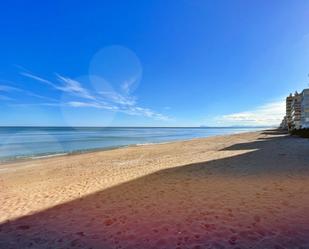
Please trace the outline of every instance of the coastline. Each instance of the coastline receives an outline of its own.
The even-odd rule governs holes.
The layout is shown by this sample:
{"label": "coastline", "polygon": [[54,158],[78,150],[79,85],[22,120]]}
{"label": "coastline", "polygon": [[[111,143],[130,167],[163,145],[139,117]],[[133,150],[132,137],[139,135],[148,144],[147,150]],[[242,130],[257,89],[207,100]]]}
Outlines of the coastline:
{"label": "coastline", "polygon": [[216,137],[225,136],[235,135],[238,134],[251,133],[270,130],[271,128],[263,130],[247,131],[238,132],[227,134],[215,135],[211,135],[206,137],[202,137],[183,139],[178,139],[166,141],[158,142],[149,142],[137,144],[132,144],[116,146],[106,147],[94,149],[90,149],[78,150],[70,152],[65,152],[45,154],[40,155],[24,156],[16,158],[16,157],[5,160],[0,161],[0,173],[2,169],[4,171],[3,166],[8,165],[19,163],[25,163],[30,162],[34,160],[41,160],[58,157],[70,156],[86,154],[100,152],[115,150],[131,147],[147,146],[152,145],[156,145],[173,143],[191,141],[202,139],[212,138]]}
{"label": "coastline", "polygon": [[[66,242],[73,243],[77,238],[82,248],[112,248],[116,246],[115,241],[124,248],[176,248],[181,236],[182,248],[208,244],[209,248],[233,248],[237,246],[241,248],[273,248],[277,245],[289,248],[288,244],[292,242],[305,248],[309,245],[307,236],[309,229],[309,216],[307,210],[309,203],[309,165],[308,154],[309,140],[289,136],[270,130],[250,132],[150,145],[134,146],[119,149],[39,159],[9,164],[10,170],[0,171],[0,219],[0,245],[9,245],[9,241],[17,241],[16,248],[27,248],[28,244],[45,246],[66,247]],[[22,241],[16,240],[22,230],[24,236]]]}
{"label": "coastline", "polygon": [[204,127],[194,128],[188,127],[184,128],[166,127],[163,128],[159,127],[141,127],[137,128],[131,127],[82,127],[0,127],[0,137],[2,141],[0,148],[0,164],[42,158],[52,157],[63,154],[77,154],[100,151],[111,150],[131,146],[135,146],[147,144],[156,144],[188,140],[196,138],[204,138],[216,135],[224,135],[256,131],[261,129],[257,127],[243,128],[237,127],[233,128],[217,127],[210,128]]}

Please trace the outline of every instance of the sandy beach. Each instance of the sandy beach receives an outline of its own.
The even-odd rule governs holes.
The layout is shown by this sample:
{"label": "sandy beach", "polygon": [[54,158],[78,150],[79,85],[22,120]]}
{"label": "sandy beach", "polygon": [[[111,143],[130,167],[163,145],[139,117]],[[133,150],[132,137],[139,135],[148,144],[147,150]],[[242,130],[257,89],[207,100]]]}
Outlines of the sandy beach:
{"label": "sandy beach", "polygon": [[0,165],[0,249],[35,248],[79,248],[108,249],[112,248],[145,249],[183,249],[187,248],[246,249],[250,248],[265,249],[309,249],[309,140],[289,136],[276,131],[262,131],[153,145],[138,146],[106,151],[18,162]]}

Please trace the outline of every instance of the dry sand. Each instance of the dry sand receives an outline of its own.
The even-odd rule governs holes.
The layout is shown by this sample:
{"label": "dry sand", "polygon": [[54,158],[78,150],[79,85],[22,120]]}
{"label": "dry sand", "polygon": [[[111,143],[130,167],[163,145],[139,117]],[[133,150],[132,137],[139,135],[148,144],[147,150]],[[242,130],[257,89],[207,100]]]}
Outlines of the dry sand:
{"label": "dry sand", "polygon": [[54,249],[71,248],[104,249],[117,248],[140,249],[221,248],[246,249],[250,248],[265,249],[309,249],[309,140],[286,136],[275,131],[263,131],[156,145],[139,146],[107,151],[13,163],[0,166],[0,249],[47,248]]}

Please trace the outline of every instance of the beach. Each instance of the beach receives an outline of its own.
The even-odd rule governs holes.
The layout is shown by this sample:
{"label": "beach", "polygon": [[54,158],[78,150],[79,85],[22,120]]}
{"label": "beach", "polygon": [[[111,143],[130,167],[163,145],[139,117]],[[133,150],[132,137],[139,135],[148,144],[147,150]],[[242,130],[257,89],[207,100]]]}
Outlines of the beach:
{"label": "beach", "polygon": [[261,131],[219,136],[158,144],[128,147],[111,150],[0,164],[0,248],[85,248],[102,249],[117,248],[148,249],[215,248],[219,249],[228,248],[239,249],[256,248],[260,249],[309,248],[309,140],[291,136],[275,130]]}

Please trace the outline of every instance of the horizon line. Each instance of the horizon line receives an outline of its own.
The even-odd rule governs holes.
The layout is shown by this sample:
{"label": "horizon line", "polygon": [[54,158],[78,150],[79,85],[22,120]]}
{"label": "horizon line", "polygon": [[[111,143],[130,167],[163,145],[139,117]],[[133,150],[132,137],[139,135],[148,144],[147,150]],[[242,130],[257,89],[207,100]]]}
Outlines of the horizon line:
{"label": "horizon line", "polygon": [[246,125],[226,126],[202,126],[204,125],[198,126],[70,126],[44,125],[0,125],[0,128],[273,128],[278,126],[276,125],[264,125],[250,126]]}

